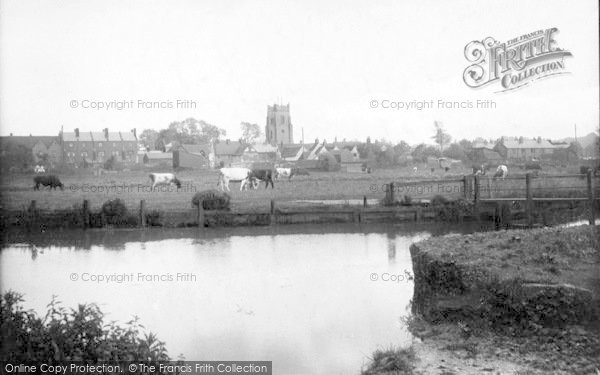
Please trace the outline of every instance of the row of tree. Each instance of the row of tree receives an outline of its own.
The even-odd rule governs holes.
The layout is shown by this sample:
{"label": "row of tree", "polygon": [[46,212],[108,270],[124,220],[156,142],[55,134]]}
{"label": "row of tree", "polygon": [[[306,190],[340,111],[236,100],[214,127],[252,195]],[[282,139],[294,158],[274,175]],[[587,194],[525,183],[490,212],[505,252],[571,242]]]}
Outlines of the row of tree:
{"label": "row of tree", "polygon": [[[159,150],[163,149],[165,145],[174,142],[181,144],[204,144],[222,139],[226,134],[226,130],[202,120],[198,120],[194,118],[189,118],[182,121],[172,122],[167,128],[157,131],[153,129],[147,129],[143,130],[139,137],[146,148]],[[241,139],[248,143],[252,143],[260,140],[262,136],[261,127],[256,124],[246,122],[242,122],[240,125],[242,135]]]}

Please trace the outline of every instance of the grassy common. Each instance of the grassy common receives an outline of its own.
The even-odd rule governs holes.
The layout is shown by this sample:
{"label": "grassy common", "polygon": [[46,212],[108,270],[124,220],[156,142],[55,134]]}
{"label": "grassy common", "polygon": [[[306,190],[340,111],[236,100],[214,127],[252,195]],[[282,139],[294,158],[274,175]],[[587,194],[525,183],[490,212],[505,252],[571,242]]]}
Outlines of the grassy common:
{"label": "grassy common", "polygon": [[[448,172],[438,168],[433,172],[426,165],[421,165],[415,173],[411,167],[375,170],[371,173],[327,172],[311,172],[309,176],[294,176],[291,181],[281,179],[275,182],[275,189],[265,189],[263,182],[257,190],[239,191],[239,183],[231,183],[231,209],[238,211],[267,211],[271,200],[275,200],[280,207],[315,204],[309,200],[361,200],[365,196],[369,199],[381,199],[385,196],[386,184],[394,181],[396,198],[400,201],[405,195],[415,199],[427,199],[439,194],[451,199],[463,197],[463,184],[458,180],[471,173],[471,169],[457,164]],[[33,174],[5,174],[0,182],[1,205],[3,209],[22,209],[28,207],[31,201],[36,200],[38,209],[50,209],[69,208],[82,203],[84,199],[89,200],[90,208],[98,210],[108,199],[119,198],[132,210],[138,209],[140,200],[146,200],[147,208],[165,211],[192,208],[191,199],[195,194],[204,190],[217,188],[218,170],[180,171],[176,173],[183,186],[178,190],[174,186],[152,189],[148,176],[152,172],[167,172],[170,170],[144,170],[109,172],[96,177],[89,169],[74,173],[58,175],[65,187],[63,191],[44,188],[39,191],[33,191]],[[540,195],[549,193],[568,196],[573,189],[585,193],[586,180],[581,178],[553,179],[545,176],[552,174],[578,174],[576,166],[569,169],[543,170],[534,181],[533,186]],[[493,181],[489,176],[481,176],[482,198],[508,196],[525,196],[524,170],[509,170],[510,179]]]}

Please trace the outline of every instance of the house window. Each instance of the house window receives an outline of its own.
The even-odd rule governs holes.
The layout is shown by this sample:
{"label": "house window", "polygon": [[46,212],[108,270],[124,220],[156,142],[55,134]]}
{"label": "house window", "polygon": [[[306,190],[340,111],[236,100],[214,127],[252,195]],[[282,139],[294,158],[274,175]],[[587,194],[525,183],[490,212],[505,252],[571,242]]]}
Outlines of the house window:
{"label": "house window", "polygon": [[69,147],[72,148],[73,147],[73,143],[69,143]]}
{"label": "house window", "polygon": [[101,148],[103,147],[103,143],[99,142],[101,143],[98,143],[98,147]]}
{"label": "house window", "polygon": [[285,124],[285,118],[282,114],[282,116],[280,116],[280,120],[281,124]]}
{"label": "house window", "polygon": [[105,153],[103,151],[99,151],[97,155],[98,156],[98,160],[103,160],[104,158]]}
{"label": "house window", "polygon": [[82,152],[81,155],[82,158],[87,158],[87,152]]}
{"label": "house window", "polygon": [[82,144],[82,148],[85,148],[85,145],[87,144],[83,143]]}

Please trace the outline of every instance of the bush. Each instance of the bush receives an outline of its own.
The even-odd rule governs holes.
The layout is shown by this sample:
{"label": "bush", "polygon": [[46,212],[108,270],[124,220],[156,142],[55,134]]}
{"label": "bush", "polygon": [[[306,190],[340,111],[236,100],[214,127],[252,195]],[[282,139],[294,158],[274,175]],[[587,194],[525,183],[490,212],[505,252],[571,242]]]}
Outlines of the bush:
{"label": "bush", "polygon": [[196,207],[201,203],[204,210],[229,210],[231,197],[226,193],[213,189],[209,189],[211,190],[206,190],[196,193],[192,199],[192,205]]}
{"label": "bush", "polygon": [[102,206],[101,212],[105,215],[106,219],[109,224],[120,224],[124,223],[128,221],[128,211],[126,205],[121,199],[117,198],[105,202]]}
{"label": "bush", "polygon": [[104,169],[108,170],[112,170],[114,168],[116,160],[114,156],[114,155],[105,161],[104,165]]}
{"label": "bush", "polygon": [[437,195],[432,198],[431,203],[434,208],[436,208],[438,220],[439,219],[443,221],[454,222],[461,222],[465,216],[472,214],[472,203],[462,198],[454,201],[450,201],[442,195]]}
{"label": "bush", "polygon": [[441,195],[436,195],[432,198],[431,203],[433,206],[444,205],[448,203],[448,199]]}
{"label": "bush", "polygon": [[142,327],[136,317],[122,326],[114,322],[104,324],[104,314],[96,304],[80,304],[77,309],[66,309],[55,298],[48,306],[48,310],[43,319],[30,310],[24,310],[22,306],[23,300],[22,295],[12,291],[7,291],[0,300],[0,333],[3,339],[0,351],[0,362],[49,363],[59,361],[82,361],[88,363],[97,363],[107,361],[170,361],[164,344],[152,333],[146,334],[141,331]]}
{"label": "bush", "polygon": [[336,159],[333,155],[329,154],[322,154],[324,155],[319,155],[318,160],[318,162],[319,168],[325,171],[339,171],[341,168],[340,162],[339,164]]}
{"label": "bush", "polygon": [[379,349],[374,352],[371,360],[367,368],[361,371],[361,375],[373,375],[389,373],[390,374],[402,374],[409,375],[413,374],[414,364],[416,360],[416,356],[413,348],[411,347],[405,349],[399,349],[391,348],[384,350]]}

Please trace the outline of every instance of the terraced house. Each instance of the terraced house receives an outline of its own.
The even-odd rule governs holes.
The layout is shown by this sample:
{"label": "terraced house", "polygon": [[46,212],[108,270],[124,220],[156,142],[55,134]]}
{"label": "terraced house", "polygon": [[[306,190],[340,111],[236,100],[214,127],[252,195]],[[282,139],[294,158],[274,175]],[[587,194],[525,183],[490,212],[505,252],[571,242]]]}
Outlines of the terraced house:
{"label": "terraced house", "polygon": [[569,161],[574,156],[576,160],[576,155],[572,155],[569,151],[571,146],[567,143],[554,143],[549,140],[540,137],[533,139],[529,139],[521,137],[502,137],[494,149],[505,159],[512,162],[522,162],[534,160],[550,159],[557,158],[564,161]]}
{"label": "terraced house", "polygon": [[82,132],[77,128],[72,132],[63,132],[61,135],[64,160],[67,165],[81,166],[85,164],[104,163],[113,156],[117,162],[131,163],[135,163],[136,155],[138,147],[135,129],[130,132],[109,132],[107,127],[101,132]]}

